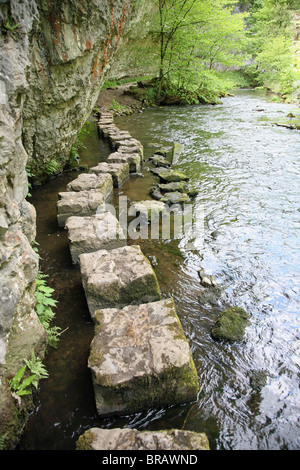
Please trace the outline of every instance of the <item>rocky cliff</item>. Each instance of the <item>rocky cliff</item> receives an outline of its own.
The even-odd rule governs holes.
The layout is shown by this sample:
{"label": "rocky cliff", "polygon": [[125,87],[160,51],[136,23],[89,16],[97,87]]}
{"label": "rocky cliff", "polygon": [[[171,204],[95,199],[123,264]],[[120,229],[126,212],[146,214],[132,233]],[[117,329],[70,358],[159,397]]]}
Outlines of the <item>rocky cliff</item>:
{"label": "rocky cliff", "polygon": [[41,180],[49,167],[61,170],[68,160],[71,148],[82,126],[91,112],[106,74],[111,66],[114,55],[135,11],[137,2],[125,0],[0,0],[1,33],[0,38],[0,380],[0,439],[5,433],[10,446],[14,445],[18,434],[16,430],[20,425],[21,413],[16,411],[16,402],[10,392],[8,381],[31,355],[33,351],[42,358],[47,341],[46,335],[35,313],[35,280],[39,270],[38,256],[32,247],[35,239],[35,211],[26,199],[28,188],[26,169],[28,164],[37,181]]}

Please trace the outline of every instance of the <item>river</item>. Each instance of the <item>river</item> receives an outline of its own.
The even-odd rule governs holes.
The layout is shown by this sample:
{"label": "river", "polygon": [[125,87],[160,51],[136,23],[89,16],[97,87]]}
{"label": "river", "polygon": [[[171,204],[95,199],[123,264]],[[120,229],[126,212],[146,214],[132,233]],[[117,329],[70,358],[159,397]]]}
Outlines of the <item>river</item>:
{"label": "river", "polygon": [[[90,374],[86,364],[93,328],[87,309],[78,269],[71,264],[66,233],[57,227],[56,217],[57,192],[65,190],[66,183],[77,176],[73,172],[61,175],[33,192],[32,201],[36,208],[38,217],[38,239],[41,258],[41,269],[49,275],[49,284],[55,288],[58,300],[57,321],[63,332],[57,351],[51,349],[44,360],[51,378],[41,381],[36,410],[31,417],[19,447],[23,449],[73,449],[78,436],[91,426],[110,427],[128,426],[144,429],[182,428],[207,434],[212,449],[223,450],[287,450],[300,449],[300,398],[299,383],[300,349],[299,326],[299,298],[300,132],[277,126],[273,123],[293,110],[296,106],[274,102],[252,90],[238,90],[233,97],[225,97],[220,105],[154,108],[115,120],[118,127],[128,131],[144,145],[146,160],[154,151],[154,145],[169,147],[176,141],[184,147],[175,167],[184,170],[190,177],[191,185],[199,191],[193,203],[194,214],[204,214],[204,238],[194,239],[192,248],[184,237],[180,240],[141,240],[142,249],[152,262],[160,283],[163,295],[174,299],[183,328],[189,341],[199,377],[200,393],[196,403],[119,418],[99,419],[96,413]],[[252,317],[243,342],[231,344],[213,340],[210,334],[211,327],[221,311],[234,304],[243,307]],[[133,177],[115,192],[115,202],[121,194],[133,200],[149,199],[149,187],[156,178],[149,172],[150,164],[146,162],[143,169],[143,177]],[[85,139],[87,149],[81,152],[82,163],[91,166],[107,157],[111,150],[97,138],[96,127]],[[200,286],[198,273],[199,268],[215,276],[218,286],[215,290]]]}

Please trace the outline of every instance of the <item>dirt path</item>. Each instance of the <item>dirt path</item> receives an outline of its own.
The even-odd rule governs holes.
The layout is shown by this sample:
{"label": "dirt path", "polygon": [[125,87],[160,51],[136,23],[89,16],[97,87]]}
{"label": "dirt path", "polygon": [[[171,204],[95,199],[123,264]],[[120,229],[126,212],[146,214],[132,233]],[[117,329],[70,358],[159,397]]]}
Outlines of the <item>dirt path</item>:
{"label": "dirt path", "polygon": [[136,83],[128,83],[118,87],[114,87],[108,88],[100,92],[96,105],[101,109],[105,108],[107,109],[112,103],[114,98],[120,105],[125,106],[132,108],[140,108],[142,103],[132,95],[123,94],[125,91],[129,89],[131,85],[136,85]]}

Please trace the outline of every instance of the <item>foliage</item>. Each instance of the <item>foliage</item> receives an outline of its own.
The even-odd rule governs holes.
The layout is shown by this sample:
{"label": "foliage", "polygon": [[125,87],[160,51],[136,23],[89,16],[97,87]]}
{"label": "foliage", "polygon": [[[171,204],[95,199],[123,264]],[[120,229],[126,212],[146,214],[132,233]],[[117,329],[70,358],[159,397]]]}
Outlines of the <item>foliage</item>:
{"label": "foliage", "polygon": [[296,15],[294,11],[297,2],[290,0],[255,0],[252,5],[251,12],[248,22],[249,32],[249,51],[252,55],[254,60],[253,64],[246,68],[246,72],[252,77],[253,85],[264,86],[283,95],[287,95],[294,92],[297,81],[300,80],[300,63],[299,54],[297,54],[297,36]]}
{"label": "foliage", "polygon": [[121,113],[126,111],[127,107],[120,104],[119,104],[115,98],[113,98],[112,102],[108,109],[110,110],[117,111]]}
{"label": "foliage", "polygon": [[[151,32],[153,39],[150,51],[144,51],[144,57],[150,55],[152,59],[152,64],[157,64],[158,83],[157,88],[157,101],[159,102],[170,92],[180,96],[188,102],[215,102],[218,96],[222,95],[229,85],[227,80],[222,81],[222,75],[216,71],[219,69],[224,70],[242,65],[246,56],[246,37],[244,29],[244,22],[245,14],[237,13],[233,14],[232,10],[236,2],[232,0],[204,0],[200,2],[196,0],[151,0],[156,7],[156,15],[151,10]],[[216,84],[215,90],[211,84]]]}
{"label": "foliage", "polygon": [[25,363],[30,370],[35,376],[35,378],[32,382],[36,389],[37,388],[39,380],[44,379],[49,377],[49,375],[45,367],[40,359],[40,358],[35,356],[34,352],[32,352],[32,355],[30,360],[24,360]]}
{"label": "foliage", "polygon": [[9,382],[9,383],[11,390],[19,396],[28,395],[32,393],[32,391],[28,388],[36,378],[35,374],[32,375],[24,379],[23,378],[27,367],[26,365],[19,369],[18,371],[15,375]]}
{"label": "foliage", "polygon": [[55,159],[52,159],[51,161],[46,164],[44,170],[47,175],[51,176],[57,174],[59,170],[60,165],[59,164]]}
{"label": "foliage", "polygon": [[40,273],[36,281],[36,290],[35,294],[36,300],[36,311],[39,318],[48,335],[49,345],[55,348],[58,342],[60,333],[60,328],[55,326],[49,326],[55,317],[55,313],[53,312],[52,308],[56,307],[57,303],[52,297],[54,290],[48,286],[45,280],[47,276]]}
{"label": "foliage", "polygon": [[20,25],[16,23],[15,22],[13,18],[9,16],[9,17],[1,22],[1,31],[4,36],[8,38],[8,37],[12,37],[15,41],[16,39],[16,33],[18,33],[20,29]]}

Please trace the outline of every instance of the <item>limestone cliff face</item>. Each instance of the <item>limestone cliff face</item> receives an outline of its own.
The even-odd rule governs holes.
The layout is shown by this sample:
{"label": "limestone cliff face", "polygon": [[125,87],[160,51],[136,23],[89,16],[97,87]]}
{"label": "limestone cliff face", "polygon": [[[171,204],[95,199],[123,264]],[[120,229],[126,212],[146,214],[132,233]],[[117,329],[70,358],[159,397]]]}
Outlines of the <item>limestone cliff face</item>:
{"label": "limestone cliff face", "polygon": [[71,148],[80,129],[89,115],[98,96],[101,85],[134,9],[130,0],[0,0],[1,31],[0,36],[0,436],[10,427],[14,404],[6,381],[24,364],[23,360],[29,358],[33,350],[42,357],[46,342],[46,335],[34,311],[34,289],[39,267],[37,255],[32,247],[35,237],[35,210],[26,200],[28,189],[26,166],[29,162],[32,170],[38,180],[43,174],[48,163],[55,162],[58,169],[62,169],[68,159]]}

